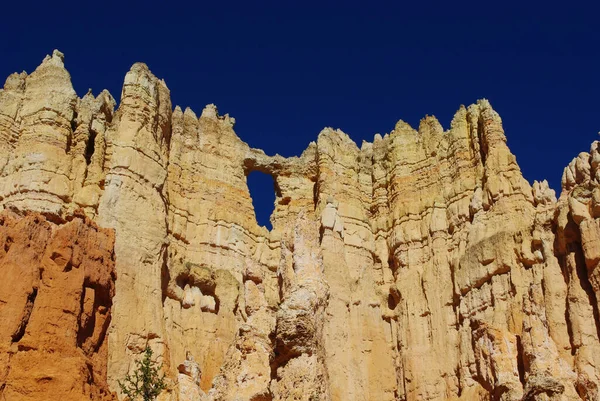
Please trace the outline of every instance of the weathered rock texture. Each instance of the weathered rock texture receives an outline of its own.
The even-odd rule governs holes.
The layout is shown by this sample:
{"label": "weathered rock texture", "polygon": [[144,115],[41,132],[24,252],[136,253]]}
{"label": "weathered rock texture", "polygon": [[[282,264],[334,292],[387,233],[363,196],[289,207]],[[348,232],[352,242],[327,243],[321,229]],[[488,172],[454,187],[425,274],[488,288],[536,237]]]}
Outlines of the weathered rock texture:
{"label": "weathered rock texture", "polygon": [[23,217],[7,210],[0,215],[0,321],[0,400],[36,400],[114,400],[107,384],[107,346],[106,335],[110,320],[115,277],[113,253],[114,236],[112,231],[100,228],[82,215],[77,215],[69,221],[59,224],[48,221],[40,214],[27,212]]}
{"label": "weathered rock texture", "polygon": [[[77,98],[58,51],[33,72],[10,75],[0,96],[0,205],[6,209],[37,212],[54,221],[64,221],[81,209],[100,226],[115,230],[114,254],[117,277],[108,337],[107,376],[110,390],[118,393],[117,381],[129,372],[147,344],[154,350],[169,377],[169,389],[161,395],[161,400],[262,401],[511,400],[598,400],[600,380],[599,304],[600,284],[600,143],[578,156],[566,169],[559,201],[546,182],[527,183],[507,145],[500,118],[486,100],[459,109],[446,132],[434,117],[424,117],[417,131],[400,120],[391,132],[359,147],[344,133],[327,127],[300,157],[268,156],[244,143],[233,130],[235,120],[209,104],[200,115],[171,105],[169,89],[142,64],[135,64],[126,75],[119,109],[108,92]],[[257,224],[245,177],[255,170],[272,175],[277,195],[271,231]],[[0,310],[11,311],[17,301],[10,298],[20,284],[9,274],[3,277]],[[11,330],[4,355],[21,355]],[[93,376],[91,389],[102,388],[102,372]],[[89,359],[106,356],[104,343]],[[3,372],[14,370],[18,359],[12,359]],[[21,321],[12,311],[5,319]],[[7,384],[0,392],[15,391]]]}

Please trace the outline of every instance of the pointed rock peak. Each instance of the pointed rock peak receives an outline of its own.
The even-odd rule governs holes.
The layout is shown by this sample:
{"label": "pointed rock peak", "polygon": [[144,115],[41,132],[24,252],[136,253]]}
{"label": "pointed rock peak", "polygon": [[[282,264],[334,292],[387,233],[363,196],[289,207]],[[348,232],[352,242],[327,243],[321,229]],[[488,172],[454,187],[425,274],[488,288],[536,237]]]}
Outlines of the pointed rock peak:
{"label": "pointed rock peak", "polygon": [[150,69],[148,67],[145,63],[141,62],[135,62],[130,69],[130,71],[135,72],[146,72],[151,73]]}
{"label": "pointed rock peak", "polygon": [[100,92],[101,93],[97,96],[96,100],[101,102],[105,105],[107,106],[107,110],[112,114],[116,106],[116,101],[109,91],[105,89]]}
{"label": "pointed rock peak", "polygon": [[78,104],[79,114],[81,114],[83,110],[89,110],[92,114],[99,113],[103,113],[109,120],[113,118],[112,117],[116,103],[114,99],[107,90],[103,90],[97,97],[94,96],[91,87],[86,94],[86,95],[79,99]]}
{"label": "pointed rock peak", "polygon": [[57,104],[67,104],[67,98],[61,99],[50,94],[51,93],[60,93],[68,98],[68,103],[76,104],[78,97],[72,85],[70,74],[64,67],[62,53],[55,51],[52,56],[48,55],[36,69],[27,77],[26,84],[26,92],[43,94],[49,103],[44,107],[54,107],[48,104],[52,104],[58,107],[64,107]]}
{"label": "pointed rock peak", "polygon": [[137,84],[147,88],[155,88],[157,79],[152,73],[145,63],[137,62],[131,66],[125,77],[125,84]]}
{"label": "pointed rock peak", "polygon": [[536,206],[537,205],[541,204],[546,205],[555,203],[557,200],[555,191],[549,187],[547,180],[544,180],[540,182],[534,180],[533,187],[533,194]]}
{"label": "pointed rock peak", "polygon": [[27,76],[27,73],[23,71],[22,73],[14,73],[8,76],[5,82],[4,86],[4,90],[24,91],[25,87],[25,80]]}
{"label": "pointed rock peak", "polygon": [[177,145],[180,141],[181,136],[182,136],[184,131],[183,127],[184,123],[184,116],[183,111],[178,104],[174,109],[171,114],[171,125],[172,129],[171,136],[171,141],[170,143],[171,151],[178,151]]}
{"label": "pointed rock peak", "polygon": [[433,115],[426,115],[419,121],[422,123],[424,122],[428,124],[440,124],[437,118]]}
{"label": "pointed rock peak", "polygon": [[500,116],[492,107],[489,101],[486,98],[477,100],[477,106],[479,110],[480,114],[484,119],[489,120],[495,121],[497,123],[501,124],[502,120]]}
{"label": "pointed rock peak", "polygon": [[396,124],[394,130],[394,131],[399,132],[411,132],[416,134],[418,132],[417,131],[413,129],[413,127],[409,124],[403,121],[404,120],[399,120]]}
{"label": "pointed rock peak", "polygon": [[456,126],[464,125],[466,122],[467,114],[467,110],[465,106],[461,105],[460,107],[454,115],[450,124],[450,128],[452,129],[458,127]]}
{"label": "pointed rock peak", "polygon": [[381,135],[380,133],[376,133],[374,136],[374,138],[373,142],[375,143],[379,142],[383,140]]}
{"label": "pointed rock peak", "polygon": [[47,55],[44,59],[39,67],[52,65],[57,67],[64,68],[64,54],[61,52],[55,49],[52,54],[53,55]]}
{"label": "pointed rock peak", "polygon": [[217,121],[219,124],[223,124],[232,129],[235,124],[235,118],[229,116],[229,113],[222,116],[219,115],[216,105],[212,104],[207,104],[203,110],[200,117],[201,119],[203,118]]}
{"label": "pointed rock peak", "polygon": [[479,106],[476,102],[475,104],[472,104],[467,107],[467,114],[471,116],[475,115],[479,115],[480,111],[480,107]]}
{"label": "pointed rock peak", "polygon": [[474,121],[480,116],[487,120],[493,120],[501,123],[501,119],[499,115],[493,108],[490,103],[487,99],[483,98],[478,100],[475,104],[470,105],[467,109],[468,114],[470,119]]}
{"label": "pointed rock peak", "polygon": [[64,53],[63,53],[56,49],[54,49],[52,54],[52,58],[56,58],[60,59],[61,62],[64,62]]}
{"label": "pointed rock peak", "polygon": [[227,122],[233,127],[235,125],[236,121],[234,117],[231,117],[228,113],[223,116],[223,120]]}
{"label": "pointed rock peak", "polygon": [[483,98],[478,100],[477,99],[477,104],[480,108],[482,111],[488,109],[493,109],[488,99]]}
{"label": "pointed rock peak", "polygon": [[[169,98],[169,103],[170,104],[170,94],[170,90],[163,79],[159,79],[158,82],[158,88],[162,95],[161,96],[165,99]],[[150,73],[154,78],[155,76]],[[169,106],[169,108],[172,107],[169,104]]]}
{"label": "pointed rock peak", "polygon": [[[132,89],[125,88],[128,86],[139,86],[143,88],[147,95],[151,97],[161,96],[157,94],[157,88],[161,87],[158,79],[152,73],[145,63],[138,62],[132,65],[132,66],[125,76],[121,99],[122,98],[126,97],[125,93]],[[168,92],[168,88],[167,91],[158,90],[158,92]],[[169,107],[169,113],[171,110],[169,105]]]}
{"label": "pointed rock peak", "polygon": [[101,91],[97,98],[100,98],[105,99],[108,101],[115,103],[115,100],[111,93],[107,90],[105,89]]}
{"label": "pointed rock peak", "polygon": [[435,116],[426,115],[425,117],[421,119],[418,132],[421,135],[439,134],[443,133],[443,128]]}
{"label": "pointed rock peak", "polygon": [[340,129],[335,129],[331,127],[324,127],[318,136],[318,143],[323,139],[329,138],[333,142],[339,145],[341,144],[345,146],[349,146],[354,149],[359,150],[358,145],[344,132]]}
{"label": "pointed rock peak", "polygon": [[317,144],[323,138],[332,138],[337,136],[336,134],[336,130],[335,130],[331,127],[324,127],[320,132],[317,137]]}
{"label": "pointed rock peak", "polygon": [[91,101],[95,100],[95,98],[92,92],[92,90],[93,89],[89,88],[86,94],[83,96],[82,101]]}
{"label": "pointed rock peak", "polygon": [[196,120],[198,119],[196,114],[195,113],[190,107],[186,107],[184,114],[185,118],[188,118]]}
{"label": "pointed rock peak", "polygon": [[315,141],[311,141],[308,145],[306,149],[304,150],[300,156],[300,158],[309,157],[314,160],[314,159],[315,158],[310,156],[315,154],[314,153],[317,147],[317,145]]}
{"label": "pointed rock peak", "polygon": [[348,138],[346,139],[351,140],[348,134],[347,134],[342,130],[338,128],[339,129],[335,129],[335,131],[339,136],[343,138]]}
{"label": "pointed rock peak", "polygon": [[335,130],[331,127],[324,127],[320,132],[318,135],[318,139],[319,138],[322,136],[332,136],[335,132]]}
{"label": "pointed rock peak", "polygon": [[363,151],[368,151],[372,150],[373,145],[374,144],[365,140],[363,140],[360,148],[362,152]]}
{"label": "pointed rock peak", "polygon": [[206,105],[201,114],[201,117],[212,119],[217,119],[218,117],[218,110],[215,104],[209,104],[207,105]]}
{"label": "pointed rock peak", "polygon": [[83,109],[88,110],[92,110],[97,102],[90,89],[83,97],[77,100],[77,104],[78,114],[81,114]]}

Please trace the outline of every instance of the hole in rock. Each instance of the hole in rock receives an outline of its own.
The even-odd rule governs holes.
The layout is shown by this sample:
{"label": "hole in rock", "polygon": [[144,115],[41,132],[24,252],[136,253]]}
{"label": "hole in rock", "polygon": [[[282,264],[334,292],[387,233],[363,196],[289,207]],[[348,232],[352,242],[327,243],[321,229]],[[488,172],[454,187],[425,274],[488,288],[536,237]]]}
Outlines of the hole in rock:
{"label": "hole in rock", "polygon": [[5,252],[8,252],[13,242],[13,240],[9,235],[6,239],[4,247]]}
{"label": "hole in rock", "polygon": [[391,294],[389,294],[388,297],[388,308],[391,310],[395,310],[396,307],[398,303],[398,300]]}
{"label": "hole in rock", "polygon": [[275,203],[277,188],[275,180],[271,175],[257,171],[251,171],[247,177],[247,183],[255,212],[256,219],[258,224],[265,227],[269,230],[273,229],[270,219],[275,207]]}
{"label": "hole in rock", "polygon": [[72,144],[72,140],[75,132],[77,128],[77,112],[75,112],[71,121],[71,132],[67,134],[67,136],[66,141],[67,139],[66,145],[65,152],[68,153],[70,152]]}
{"label": "hole in rock", "polygon": [[[218,314],[220,307],[220,300],[216,293],[216,283],[214,282],[212,277],[200,277],[193,274],[185,273],[185,272],[179,274],[176,278],[175,282],[180,289],[184,290],[187,286],[191,288],[196,286],[201,291],[202,295],[212,297],[214,301],[214,310],[208,309],[212,312]],[[203,308],[202,303],[197,306]]]}
{"label": "hole in rock", "polygon": [[398,290],[395,286],[391,286],[389,291],[388,300],[388,306],[390,310],[395,310],[401,299],[400,294]]}
{"label": "hole in rock", "polygon": [[87,165],[91,164],[91,159],[94,153],[95,149],[95,145],[96,133],[95,131],[91,131],[88,139],[85,151],[85,157]]}
{"label": "hole in rock", "polygon": [[31,292],[27,295],[27,299],[24,313],[22,319],[18,328],[16,332],[12,336],[12,342],[15,343],[19,342],[24,335],[26,330],[36,297],[37,297],[37,288],[33,287]]}
{"label": "hole in rock", "polygon": [[[84,285],[80,302],[79,329],[77,336],[77,347],[82,348],[88,338],[92,336],[96,322],[96,316],[95,311],[97,308],[94,289],[92,287],[88,287]],[[92,305],[92,309],[88,309],[89,315],[85,316],[83,311],[91,306],[85,304],[90,302]]]}
{"label": "hole in rock", "polygon": [[517,365],[519,377],[519,379],[522,385],[525,386],[525,374],[524,355],[524,351],[522,343],[521,336],[516,335],[517,357]]}

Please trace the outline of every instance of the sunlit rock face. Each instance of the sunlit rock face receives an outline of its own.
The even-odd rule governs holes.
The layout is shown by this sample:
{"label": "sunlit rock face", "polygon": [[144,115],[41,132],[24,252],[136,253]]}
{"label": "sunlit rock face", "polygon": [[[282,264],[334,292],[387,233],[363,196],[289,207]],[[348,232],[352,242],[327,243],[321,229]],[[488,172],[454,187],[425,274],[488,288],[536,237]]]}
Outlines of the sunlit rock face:
{"label": "sunlit rock face", "polygon": [[[115,236],[109,252],[117,274],[110,276],[110,322],[96,354],[84,354],[107,373],[73,378],[93,396],[122,398],[117,381],[132,371],[145,346],[151,346],[170,383],[160,400],[262,401],[511,400],[597,400],[600,381],[599,303],[600,291],[600,144],[593,143],[590,153],[582,153],[566,168],[559,200],[545,182],[527,183],[507,145],[500,118],[486,99],[458,110],[446,131],[434,117],[424,117],[417,131],[400,120],[391,132],[359,147],[345,133],[326,127],[299,157],[269,156],[243,142],[233,130],[235,120],[209,104],[200,114],[172,106],[168,87],[139,62],[126,74],[119,107],[108,92],[77,98],[60,52],[54,52],[32,73],[11,74],[0,94],[0,206],[16,216],[34,212],[51,227],[83,220]],[[276,198],[271,231],[257,224],[245,177],[256,170],[274,177]],[[0,315],[17,323],[27,304],[26,290],[19,290],[18,254],[8,269],[1,265]],[[0,399],[12,400],[10,373],[16,363],[11,358],[0,372]],[[11,331],[2,339],[0,355],[20,355]],[[64,293],[83,301],[84,311],[88,295]],[[44,327],[27,324],[31,336]],[[73,349],[59,346],[56,358]]]}
{"label": "sunlit rock face", "polygon": [[113,246],[115,233],[108,229],[102,229],[79,212],[63,223],[53,223],[38,213],[4,210],[0,215],[0,319],[0,399],[24,401],[55,400],[76,401],[85,400],[117,400],[107,387],[107,330],[111,320],[111,311],[115,279]]}

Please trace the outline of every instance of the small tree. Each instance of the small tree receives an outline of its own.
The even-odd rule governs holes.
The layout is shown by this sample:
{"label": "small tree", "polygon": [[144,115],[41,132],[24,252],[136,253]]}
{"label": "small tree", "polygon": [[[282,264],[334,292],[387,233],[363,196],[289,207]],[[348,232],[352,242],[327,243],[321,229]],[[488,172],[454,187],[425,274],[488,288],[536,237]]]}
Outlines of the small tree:
{"label": "small tree", "polygon": [[158,366],[151,359],[153,353],[150,347],[146,347],[142,361],[136,361],[137,368],[132,376],[127,374],[123,382],[118,381],[121,391],[132,400],[136,400],[141,396],[143,401],[154,401],[160,393],[167,387],[165,381],[165,376],[159,374],[163,364]]}

